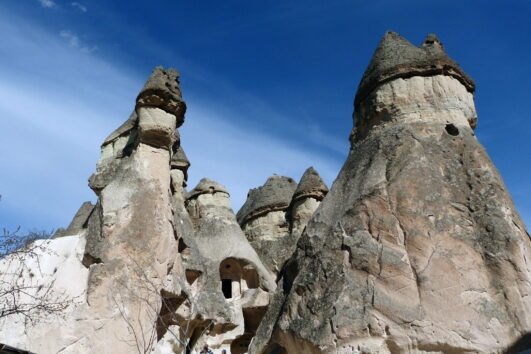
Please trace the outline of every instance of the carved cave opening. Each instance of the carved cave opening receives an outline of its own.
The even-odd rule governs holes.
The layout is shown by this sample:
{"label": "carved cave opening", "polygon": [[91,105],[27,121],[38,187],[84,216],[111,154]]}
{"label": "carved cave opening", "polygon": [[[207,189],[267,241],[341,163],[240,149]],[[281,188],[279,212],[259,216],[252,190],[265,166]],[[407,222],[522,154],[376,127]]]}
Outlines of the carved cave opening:
{"label": "carved cave opening", "polygon": [[221,283],[221,289],[226,299],[235,299],[240,298],[243,293],[248,289],[255,289],[259,287],[259,277],[255,266],[244,260],[233,258],[227,258],[221,262],[219,267]]}
{"label": "carved cave opening", "polygon": [[226,299],[231,299],[232,297],[232,280],[230,279],[222,279],[222,290],[223,294]]}
{"label": "carved cave opening", "polygon": [[453,124],[447,124],[445,127],[446,132],[450,135],[453,136],[458,136],[459,134],[459,129]]}

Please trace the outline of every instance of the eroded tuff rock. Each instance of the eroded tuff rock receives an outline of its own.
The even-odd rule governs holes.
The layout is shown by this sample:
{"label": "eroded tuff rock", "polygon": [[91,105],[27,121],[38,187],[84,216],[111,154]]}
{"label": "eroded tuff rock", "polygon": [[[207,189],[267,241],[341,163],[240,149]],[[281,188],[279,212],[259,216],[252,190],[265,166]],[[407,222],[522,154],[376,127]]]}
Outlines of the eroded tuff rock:
{"label": "eroded tuff rock", "polygon": [[444,75],[454,77],[470,92],[474,92],[475,85],[471,78],[461,69],[459,65],[446,54],[442,44],[435,34],[429,34],[420,47],[415,46],[395,32],[388,31],[383,37],[375,51],[372,59],[361,80],[355,99],[355,108],[365,99],[367,95],[380,85],[398,78],[405,78],[415,76],[427,76]]}
{"label": "eroded tuff rock", "polygon": [[316,171],[311,166],[303,175],[298,186],[294,180],[288,177],[274,175],[268,178],[264,185],[249,191],[247,200],[238,213],[238,220],[250,243],[255,248],[267,267],[278,275],[285,262],[292,254],[298,239],[303,229],[317,207],[328,191],[326,186]]}
{"label": "eroded tuff rock", "polygon": [[238,221],[240,224],[244,224],[250,220],[273,211],[282,210],[286,210],[289,206],[292,197],[297,185],[295,181],[288,177],[274,175],[270,176],[263,186],[250,190],[246,201],[237,214]]}
{"label": "eroded tuff rock", "polygon": [[232,328],[228,333],[218,333],[219,337],[216,341],[230,345],[235,339],[245,337],[253,337],[256,326],[252,325],[253,321],[258,324],[269,302],[268,292],[273,291],[276,287],[274,277],[264,266],[255,251],[247,241],[237,222],[229,202],[229,195],[224,186],[204,178],[188,195],[186,206],[195,228],[194,240],[189,240],[188,248],[197,249],[197,254],[190,253],[184,260],[186,266],[193,270],[202,267],[206,270],[203,277],[199,279],[203,284],[200,295],[199,303],[208,305],[209,311],[213,314],[219,313],[221,308],[217,303],[225,304],[231,311],[232,315],[228,322]]}
{"label": "eroded tuff rock", "polygon": [[188,179],[188,170],[191,164],[186,155],[182,147],[180,146],[176,148],[172,156],[171,161],[171,168],[179,170],[183,172],[185,181]]}
{"label": "eroded tuff rock", "polygon": [[186,105],[182,98],[179,79],[180,74],[174,69],[165,69],[161,67],[156,67],[141,91],[137,97],[136,109],[138,110],[141,107],[158,108],[176,117],[177,121],[177,127],[181,126],[184,121],[184,116],[186,109]]}
{"label": "eroded tuff rock", "polygon": [[332,188],[308,224],[298,244],[297,251],[283,271],[282,286],[275,296],[252,344],[250,353],[286,352],[291,353],[488,353],[501,352],[531,330],[531,244],[529,236],[497,171],[474,135],[476,116],[470,81],[456,78],[453,71],[419,72],[415,54],[423,61],[437,60],[420,53],[433,38],[429,37],[419,51],[411,50],[412,45],[396,35],[387,34],[382,41],[360,86],[363,90],[375,68],[386,66],[390,63],[378,63],[381,48],[392,47],[398,62],[413,62],[413,66],[390,67],[391,77],[377,81],[376,87],[357,98],[351,149],[348,158]]}
{"label": "eroded tuff rock", "polygon": [[[88,183],[98,196],[97,204],[84,203],[66,231],[78,251],[69,264],[81,269],[71,278],[80,282],[76,288],[76,303],[66,309],[61,321],[54,317],[35,326],[27,324],[23,318],[17,318],[12,328],[1,333],[11,337],[11,343],[41,353],[109,353],[147,352],[166,353],[195,352],[195,348],[206,343],[216,348],[224,348],[234,353],[245,352],[269,303],[269,296],[276,288],[274,275],[266,268],[244,235],[230,206],[229,194],[225,187],[214,181],[204,178],[190,193],[185,190],[190,164],[180,144],[180,135],[176,129],[183,121],[184,108],[175,71],[156,68],[137,99],[135,113],[103,142],[100,160]],[[31,281],[58,280],[57,284],[63,286],[64,279],[55,278],[69,272],[55,269],[54,273],[35,277]],[[49,253],[62,252],[63,242],[58,239],[49,244]],[[47,264],[58,264],[56,260],[44,255],[42,261]],[[18,339],[12,333],[32,334]],[[47,335],[56,332],[58,337]]]}
{"label": "eroded tuff rock", "polygon": [[[87,241],[83,264],[89,268],[89,276],[86,299],[88,306],[86,313],[86,321],[99,323],[98,329],[86,330],[84,323],[80,331],[88,341],[96,342],[92,350],[106,351],[110,344],[115,351],[128,351],[131,347],[150,348],[154,346],[157,338],[152,334],[157,313],[152,310],[161,306],[160,292],[169,268],[173,263],[177,249],[172,222],[170,159],[171,153],[169,148],[173,143],[178,120],[173,111],[165,111],[160,108],[147,106],[139,101],[137,101],[135,125],[128,132],[117,134],[114,142],[102,145],[102,155],[95,174],[91,178],[91,185],[99,197],[96,207],[88,223]],[[108,333],[112,333],[118,338],[130,338],[131,333],[136,334],[135,340],[114,341]],[[148,83],[161,76],[161,68],[156,68]],[[170,101],[175,98],[167,95],[161,97]],[[159,103],[159,107],[166,107],[172,103]],[[122,153],[129,146],[128,154]]]}
{"label": "eroded tuff rock", "polygon": [[98,197],[97,204],[83,204],[62,238],[37,242],[47,247],[27,261],[27,272],[9,271],[21,261],[8,257],[0,260],[0,270],[17,282],[28,282],[37,291],[47,284],[69,301],[63,312],[29,324],[22,315],[0,321],[0,341],[39,353],[194,353],[203,344],[232,353],[496,353],[524,349],[531,333],[531,240],[494,166],[473,134],[477,119],[473,99],[474,83],[455,62],[446,55],[439,40],[432,34],[417,48],[395,33],[385,34],[357,90],[350,154],[330,192],[315,170],[309,167],[298,184],[289,177],[271,176],[262,187],[250,190],[247,201],[235,217],[230,205],[228,190],[218,182],[204,178],[189,193],[186,189],[190,164],[184,152],[177,127],[183,123],[185,110],[176,70],[156,68],[139,95],[132,116],[103,142],[99,162],[88,183]]}
{"label": "eroded tuff rock", "polygon": [[304,173],[294,193],[291,204],[290,209],[291,233],[296,235],[297,240],[316,210],[320,203],[329,191],[328,188],[317,172],[313,167],[309,167]]}
{"label": "eroded tuff rock", "polygon": [[238,221],[251,245],[256,249],[261,258],[269,269],[277,274],[282,266],[283,261],[291,255],[285,246],[295,242],[289,240],[290,232],[288,209],[297,186],[296,182],[292,179],[288,177],[274,175],[269,177],[263,186],[253,189],[249,191],[247,200],[237,214]]}

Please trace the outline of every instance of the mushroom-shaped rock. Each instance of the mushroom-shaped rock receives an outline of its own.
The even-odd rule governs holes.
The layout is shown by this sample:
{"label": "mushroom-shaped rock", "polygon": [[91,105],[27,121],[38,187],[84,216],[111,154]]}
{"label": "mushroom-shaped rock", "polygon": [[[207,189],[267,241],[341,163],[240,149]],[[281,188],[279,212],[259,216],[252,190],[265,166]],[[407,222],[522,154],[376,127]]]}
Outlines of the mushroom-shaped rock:
{"label": "mushroom-shaped rock", "polygon": [[177,117],[177,127],[183,124],[186,106],[182,98],[179,80],[179,72],[172,68],[166,69],[159,66],[155,68],[137,98],[136,108],[143,107],[156,107],[174,115]]}
{"label": "mushroom-shaped rock", "polygon": [[361,80],[355,100],[356,108],[364,98],[373,90],[381,84],[400,77],[405,78],[415,76],[423,76],[446,75],[454,77],[462,83],[469,92],[474,92],[475,86],[473,80],[461,69],[459,65],[446,54],[440,40],[433,34],[429,34],[421,46],[417,47],[395,32],[388,31],[383,37],[375,51],[370,63]]}
{"label": "mushroom-shaped rock", "polygon": [[263,186],[250,190],[246,201],[237,214],[238,222],[242,225],[248,221],[259,216],[267,213],[271,211],[284,210],[288,208],[291,202],[292,197],[297,187],[296,183],[292,178],[276,175],[272,175]]}
{"label": "mushroom-shaped rock", "polygon": [[[249,313],[255,314],[251,308],[243,308],[243,303],[250,307],[259,308],[256,319],[260,320],[268,301],[267,292],[273,292],[276,286],[274,277],[266,268],[242,231],[231,208],[228,193],[224,186],[214,181],[205,178],[190,192],[186,203],[187,213],[182,215],[186,218],[189,214],[194,230],[176,230],[183,238],[183,243],[187,246],[182,252],[181,264],[172,269],[173,274],[184,269],[191,287],[190,291],[201,320],[212,320],[212,330],[208,333],[214,343],[229,342],[249,331],[247,317]],[[188,224],[187,220],[175,219],[175,225]]]}
{"label": "mushroom-shaped rock", "polygon": [[[304,228],[294,253],[282,271],[285,301],[276,293],[248,353],[270,352],[269,348],[282,346],[287,353],[349,353],[358,350],[369,353],[444,352],[465,353],[501,353],[531,331],[531,266],[531,240],[499,174],[471,129],[470,118],[475,116],[472,84],[452,60],[447,59],[436,36],[429,35],[422,48],[416,48],[396,34],[388,33],[381,42],[359,90],[375,87],[356,109],[356,123],[361,132],[352,142],[351,152],[329,192]],[[267,346],[261,344],[269,334],[271,339]]]}
{"label": "mushroom-shaped rock", "polygon": [[192,199],[196,198],[200,195],[205,194],[224,193],[229,195],[229,193],[226,188],[226,187],[217,182],[207,178],[202,178],[196,187],[188,193],[187,199]]}
{"label": "mushroom-shaped rock", "polygon": [[328,188],[317,172],[313,167],[309,167],[304,173],[294,194],[290,211],[291,217],[291,231],[293,242],[289,246],[292,252],[299,237],[321,202],[328,192]]}
{"label": "mushroom-shaped rock", "polygon": [[[428,122],[443,129],[446,124],[450,130],[454,128],[472,131],[477,126],[477,115],[473,100],[474,83],[455,62],[447,56],[439,39],[433,34],[429,35],[420,47],[416,47],[396,33],[387,32],[381,41],[360,83],[355,100],[355,127],[351,135],[351,144],[365,137],[373,127],[399,122],[415,123]],[[438,114],[442,112],[452,112],[452,114]]]}
{"label": "mushroom-shaped rock", "polygon": [[328,188],[317,172],[313,167],[309,167],[304,173],[294,193],[293,197],[293,201],[295,201],[309,197],[312,197],[318,200],[321,201],[328,192]]}
{"label": "mushroom-shaped rock", "polygon": [[292,178],[275,175],[272,175],[263,186],[250,190],[247,200],[237,215],[238,221],[244,231],[247,238],[260,256],[265,265],[276,274],[278,274],[283,264],[293,251],[292,246],[297,242],[290,238],[289,211],[293,195],[297,187],[296,183]]}

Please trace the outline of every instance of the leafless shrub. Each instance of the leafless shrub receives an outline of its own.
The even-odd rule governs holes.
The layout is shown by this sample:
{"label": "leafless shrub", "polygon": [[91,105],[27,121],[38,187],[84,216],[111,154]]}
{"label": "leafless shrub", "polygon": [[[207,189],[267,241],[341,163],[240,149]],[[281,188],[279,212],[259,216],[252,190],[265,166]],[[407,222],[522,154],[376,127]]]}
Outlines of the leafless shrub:
{"label": "leafless shrub", "polygon": [[63,293],[59,293],[54,290],[55,281],[43,282],[45,278],[41,266],[41,257],[52,252],[47,246],[49,241],[43,240],[49,238],[49,234],[42,232],[31,232],[25,235],[20,235],[20,227],[13,231],[4,229],[0,237],[0,320],[17,315],[23,317],[25,322],[33,324],[51,314],[61,314],[72,301]]}

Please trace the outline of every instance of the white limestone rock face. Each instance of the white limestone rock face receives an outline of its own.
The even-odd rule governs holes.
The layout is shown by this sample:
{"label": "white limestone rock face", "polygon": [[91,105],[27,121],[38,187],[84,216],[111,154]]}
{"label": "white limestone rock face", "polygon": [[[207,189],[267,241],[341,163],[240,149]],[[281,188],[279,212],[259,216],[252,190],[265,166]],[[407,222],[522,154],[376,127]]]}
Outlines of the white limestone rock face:
{"label": "white limestone rock face", "polygon": [[[476,120],[472,96],[454,77],[440,76],[401,78],[381,85],[360,104],[350,154],[336,181],[308,224],[294,256],[289,262],[293,274],[285,279],[286,300],[277,305],[281,316],[263,320],[262,327],[270,327],[269,332],[260,330],[249,352],[262,354],[280,346],[288,353],[405,353],[409,352],[436,353],[500,353],[531,330],[531,241],[498,173],[474,134],[469,122]],[[272,338],[266,346],[263,338],[268,332]]]}
{"label": "white limestone rock face", "polygon": [[[85,242],[85,235],[82,233],[77,235],[65,236],[51,240],[36,240],[35,257],[24,259],[25,270],[20,277],[18,271],[15,279],[11,279],[12,272],[21,269],[19,259],[11,256],[0,260],[0,267],[2,274],[3,289],[14,280],[20,284],[31,287],[43,285],[43,289],[53,284],[47,302],[59,302],[67,305],[63,312],[51,315],[44,313],[34,315],[34,323],[29,322],[23,315],[15,315],[4,318],[0,323],[0,334],[1,342],[14,347],[28,350],[37,353],[57,353],[78,339],[78,334],[71,330],[79,314],[83,311],[88,275],[88,270],[81,263],[84,254]],[[27,296],[19,298],[20,302],[31,303],[32,299]],[[36,288],[29,289],[30,295],[39,294]]]}

